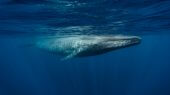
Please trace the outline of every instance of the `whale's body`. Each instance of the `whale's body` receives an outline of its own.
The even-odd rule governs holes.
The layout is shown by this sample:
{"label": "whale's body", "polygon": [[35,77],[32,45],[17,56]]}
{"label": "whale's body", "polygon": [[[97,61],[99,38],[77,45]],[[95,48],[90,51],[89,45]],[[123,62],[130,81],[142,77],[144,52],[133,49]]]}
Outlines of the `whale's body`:
{"label": "whale's body", "polygon": [[60,38],[56,38],[54,37],[46,39],[42,39],[38,41],[37,41],[36,45],[37,47],[51,52],[57,54],[66,56],[65,57],[65,59],[71,58],[74,57],[80,57],[93,56],[101,54],[114,50],[121,48],[122,48],[134,45],[140,43],[140,38],[136,36],[100,36],[90,35],[92,36],[84,35],[79,35],[75,36],[65,37]]}

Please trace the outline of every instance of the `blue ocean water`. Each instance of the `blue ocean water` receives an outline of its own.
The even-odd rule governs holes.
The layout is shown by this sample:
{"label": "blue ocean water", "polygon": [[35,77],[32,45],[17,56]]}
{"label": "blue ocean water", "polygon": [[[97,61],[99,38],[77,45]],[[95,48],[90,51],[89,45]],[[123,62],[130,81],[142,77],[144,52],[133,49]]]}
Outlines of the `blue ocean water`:
{"label": "blue ocean water", "polygon": [[[170,27],[170,0],[0,0],[0,95],[170,95]],[[134,35],[142,37],[142,41],[139,45],[114,51],[101,55],[82,58],[75,58],[68,60],[62,61],[59,56],[56,56],[33,47],[25,47],[25,44],[35,42],[34,38],[41,36],[46,36],[57,35],[113,35],[117,34],[128,35]]]}

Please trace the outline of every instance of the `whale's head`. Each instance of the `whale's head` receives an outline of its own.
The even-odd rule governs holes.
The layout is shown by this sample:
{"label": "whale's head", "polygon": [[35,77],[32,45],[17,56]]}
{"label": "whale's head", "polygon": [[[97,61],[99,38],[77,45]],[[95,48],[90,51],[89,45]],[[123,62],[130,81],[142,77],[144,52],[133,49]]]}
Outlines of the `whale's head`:
{"label": "whale's head", "polygon": [[112,50],[122,48],[131,46],[139,44],[141,42],[141,38],[137,36],[112,36],[114,37],[109,37],[105,39],[102,43],[105,47],[105,49],[111,49]]}

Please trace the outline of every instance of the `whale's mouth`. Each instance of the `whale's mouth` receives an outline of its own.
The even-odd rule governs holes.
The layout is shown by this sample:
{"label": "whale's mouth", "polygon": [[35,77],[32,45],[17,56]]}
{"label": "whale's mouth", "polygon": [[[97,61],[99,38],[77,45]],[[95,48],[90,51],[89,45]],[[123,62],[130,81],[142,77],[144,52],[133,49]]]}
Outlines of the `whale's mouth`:
{"label": "whale's mouth", "polygon": [[137,44],[141,43],[141,38],[139,37],[135,37],[137,36],[133,37],[126,40],[130,40],[131,44]]}

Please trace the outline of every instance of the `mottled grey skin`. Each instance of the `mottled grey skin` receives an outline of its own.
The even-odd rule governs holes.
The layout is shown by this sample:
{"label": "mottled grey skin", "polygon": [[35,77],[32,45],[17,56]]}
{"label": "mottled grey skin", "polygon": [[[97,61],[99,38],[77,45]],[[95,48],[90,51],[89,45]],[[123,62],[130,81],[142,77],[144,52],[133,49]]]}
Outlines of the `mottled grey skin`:
{"label": "mottled grey skin", "polygon": [[118,49],[127,47],[135,45],[140,43],[142,39],[136,36],[126,36],[120,35],[106,36],[102,36],[90,35],[92,36],[84,35],[78,35],[76,36],[64,37],[60,38],[56,38],[54,37],[46,39],[39,39],[36,44],[36,46],[42,49],[55,53],[55,54],[64,55],[66,59],[74,57],[80,57],[93,56],[101,54]]}

